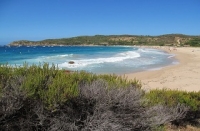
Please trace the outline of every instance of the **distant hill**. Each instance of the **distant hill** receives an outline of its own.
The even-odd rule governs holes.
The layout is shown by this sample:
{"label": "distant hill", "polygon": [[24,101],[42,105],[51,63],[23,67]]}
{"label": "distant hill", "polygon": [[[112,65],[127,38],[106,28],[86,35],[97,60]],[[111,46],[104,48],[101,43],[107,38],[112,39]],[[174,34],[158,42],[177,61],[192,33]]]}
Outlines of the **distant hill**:
{"label": "distant hill", "polygon": [[156,36],[151,36],[145,35],[147,36],[137,35],[106,35],[84,36],[80,36],[68,38],[54,39],[48,39],[40,41],[33,41],[25,40],[15,41],[9,44],[11,46],[48,46],[67,45],[150,45],[148,46],[154,45],[165,46],[163,45],[174,46],[200,46],[200,36],[192,36],[180,34],[168,34],[164,35]]}

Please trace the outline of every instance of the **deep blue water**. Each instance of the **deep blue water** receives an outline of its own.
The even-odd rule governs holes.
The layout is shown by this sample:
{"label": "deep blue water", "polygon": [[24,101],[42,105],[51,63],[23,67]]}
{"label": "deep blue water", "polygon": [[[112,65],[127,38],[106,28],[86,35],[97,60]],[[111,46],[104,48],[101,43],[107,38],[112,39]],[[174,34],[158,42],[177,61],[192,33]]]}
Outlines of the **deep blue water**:
{"label": "deep blue water", "polygon": [[[178,62],[174,59],[174,55],[166,53],[166,52],[154,49],[142,48],[133,47],[125,46],[52,46],[54,47],[48,46],[41,46],[25,47],[27,46],[16,47],[0,46],[0,63],[5,64],[7,63],[11,65],[15,65],[19,66],[26,62],[30,65],[33,64],[37,64],[46,62],[50,64],[52,63],[57,64],[60,69],[79,70],[85,70],[89,72],[98,73],[110,73],[121,74],[141,71],[146,70],[151,70],[160,68],[168,65],[177,63]],[[75,64],[69,64],[69,61],[73,61]]]}

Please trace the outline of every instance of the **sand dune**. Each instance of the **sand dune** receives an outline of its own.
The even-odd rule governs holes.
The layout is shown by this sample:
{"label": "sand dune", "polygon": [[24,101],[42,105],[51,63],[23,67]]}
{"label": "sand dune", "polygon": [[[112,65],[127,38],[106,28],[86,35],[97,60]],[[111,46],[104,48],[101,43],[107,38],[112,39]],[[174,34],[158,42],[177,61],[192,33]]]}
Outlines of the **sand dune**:
{"label": "sand dune", "polygon": [[157,88],[158,89],[166,88],[182,90],[187,91],[200,91],[200,48],[188,47],[179,47],[175,49],[171,47],[169,51],[169,47],[162,47],[162,49],[171,53],[175,54],[180,63],[178,65],[174,65],[162,68],[161,70],[147,71],[136,73],[132,73],[124,75],[129,79],[131,79],[135,78],[141,80],[143,87],[143,88],[148,90]]}

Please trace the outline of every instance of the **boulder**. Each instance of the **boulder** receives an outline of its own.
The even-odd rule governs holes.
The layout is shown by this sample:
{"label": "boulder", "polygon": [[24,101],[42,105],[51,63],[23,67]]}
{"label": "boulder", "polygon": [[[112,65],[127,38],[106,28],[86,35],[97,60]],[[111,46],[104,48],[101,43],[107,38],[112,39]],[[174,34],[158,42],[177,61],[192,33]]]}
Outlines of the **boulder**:
{"label": "boulder", "polygon": [[70,64],[74,64],[76,62],[72,61],[67,62]]}

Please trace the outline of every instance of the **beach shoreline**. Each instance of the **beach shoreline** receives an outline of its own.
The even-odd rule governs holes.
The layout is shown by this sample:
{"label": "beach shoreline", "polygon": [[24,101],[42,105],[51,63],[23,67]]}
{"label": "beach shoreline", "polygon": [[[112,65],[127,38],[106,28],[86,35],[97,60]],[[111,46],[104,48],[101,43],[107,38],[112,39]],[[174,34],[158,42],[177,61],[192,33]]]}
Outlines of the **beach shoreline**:
{"label": "beach shoreline", "polygon": [[177,48],[171,47],[160,47],[156,46],[158,47],[141,47],[144,48],[153,48],[163,50],[169,53],[174,54],[175,54],[175,58],[179,61],[179,64],[171,65],[164,67],[159,70],[152,70],[139,72],[135,73],[131,73],[125,74],[125,77],[130,80],[130,79],[134,79],[134,78],[141,81],[142,87],[142,88],[146,90],[157,89],[162,89],[166,88],[169,89],[187,91],[191,92],[192,91],[196,91],[194,92],[200,91],[200,48],[194,47],[175,47]]}

